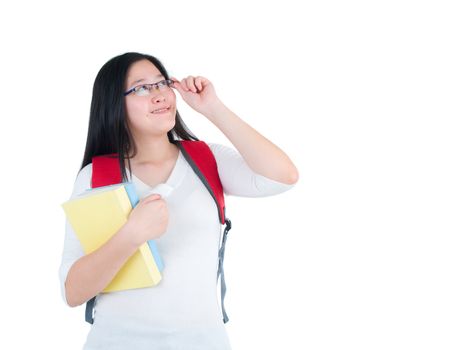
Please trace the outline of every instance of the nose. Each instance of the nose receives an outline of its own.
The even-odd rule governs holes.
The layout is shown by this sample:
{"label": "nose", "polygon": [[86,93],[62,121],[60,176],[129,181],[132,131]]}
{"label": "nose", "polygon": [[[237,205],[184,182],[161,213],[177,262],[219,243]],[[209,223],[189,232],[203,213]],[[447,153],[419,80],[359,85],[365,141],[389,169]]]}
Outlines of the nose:
{"label": "nose", "polygon": [[164,101],[165,101],[165,99],[164,94],[160,91],[156,92],[158,93],[152,95],[152,102],[157,103]]}

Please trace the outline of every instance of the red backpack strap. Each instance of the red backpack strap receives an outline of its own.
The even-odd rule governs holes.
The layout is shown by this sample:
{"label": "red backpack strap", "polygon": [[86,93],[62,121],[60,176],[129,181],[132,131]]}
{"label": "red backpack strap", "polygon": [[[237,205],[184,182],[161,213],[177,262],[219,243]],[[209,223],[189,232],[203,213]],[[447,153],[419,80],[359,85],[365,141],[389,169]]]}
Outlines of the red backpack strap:
{"label": "red backpack strap", "polygon": [[[92,157],[92,169],[91,188],[106,186],[119,183],[121,182],[121,175],[120,164],[118,158],[118,154],[114,153],[113,154],[101,155]],[[85,318],[86,322],[93,324],[94,322],[94,310],[96,302],[96,295],[86,303]]]}
{"label": "red backpack strap", "polygon": [[218,208],[219,219],[222,224],[225,224],[225,207],[224,194],[217,167],[216,160],[209,146],[203,141],[191,141],[185,140],[183,141],[178,141],[177,144],[188,162],[212,196],[216,203]]}
{"label": "red backpack strap", "polygon": [[92,180],[91,187],[93,188],[115,184],[122,182],[122,178],[121,174],[120,165],[117,152],[112,154],[102,155],[92,157]]}

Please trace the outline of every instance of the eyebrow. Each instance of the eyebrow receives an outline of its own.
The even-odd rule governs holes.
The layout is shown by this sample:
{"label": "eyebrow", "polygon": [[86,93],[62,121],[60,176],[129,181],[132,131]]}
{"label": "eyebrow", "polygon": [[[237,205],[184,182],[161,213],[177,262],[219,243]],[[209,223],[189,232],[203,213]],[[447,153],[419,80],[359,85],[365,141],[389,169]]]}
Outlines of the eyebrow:
{"label": "eyebrow", "polygon": [[[130,84],[128,85],[131,86],[132,86],[136,84],[137,83],[142,82],[140,81],[144,81],[147,80],[142,78],[137,80],[136,80]],[[163,78],[165,77],[161,74],[157,74],[159,75],[154,76],[154,78],[163,77]]]}

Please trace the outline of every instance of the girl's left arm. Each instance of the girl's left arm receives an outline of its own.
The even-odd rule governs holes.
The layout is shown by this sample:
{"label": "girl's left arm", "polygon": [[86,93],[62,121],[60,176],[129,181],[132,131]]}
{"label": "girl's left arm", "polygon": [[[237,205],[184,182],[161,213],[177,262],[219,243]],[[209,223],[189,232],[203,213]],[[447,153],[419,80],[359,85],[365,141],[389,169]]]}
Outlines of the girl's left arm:
{"label": "girl's left arm", "polygon": [[297,168],[290,159],[285,152],[262,135],[239,117],[220,101],[210,112],[203,115],[218,127],[231,142],[243,157],[250,168],[257,173],[265,177],[287,184],[293,184],[297,182],[299,177]]}
{"label": "girl's left arm", "polygon": [[190,75],[180,81],[172,76],[171,78],[174,82],[173,86],[180,94],[185,102],[208,119],[224,133],[245,160],[249,167],[258,174],[276,181],[287,184],[293,184],[297,182],[299,176],[297,168],[286,154],[278,147],[254,129],[225,106],[216,94],[213,84],[207,78],[200,76],[195,77]]}

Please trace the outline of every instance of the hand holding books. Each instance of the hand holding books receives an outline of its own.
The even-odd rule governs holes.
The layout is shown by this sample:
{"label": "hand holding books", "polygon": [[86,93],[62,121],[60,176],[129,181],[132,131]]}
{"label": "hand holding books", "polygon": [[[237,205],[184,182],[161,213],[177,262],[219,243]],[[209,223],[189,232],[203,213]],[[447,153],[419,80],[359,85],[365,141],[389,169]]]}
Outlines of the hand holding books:
{"label": "hand holding books", "polygon": [[131,234],[130,235],[132,243],[138,246],[149,240],[152,240],[157,238],[164,234],[168,225],[168,211],[166,201],[158,194],[154,193],[139,201],[139,202],[133,209],[129,215],[126,225],[127,229]]}
{"label": "hand holding books", "polygon": [[[151,287],[157,285],[161,279],[161,272],[164,267],[155,240],[149,238],[157,237],[165,232],[167,227],[167,205],[162,198],[169,194],[169,191],[153,191],[154,195],[149,195],[140,202],[132,183],[121,183],[112,185],[89,189],[62,204],[68,219],[76,235],[80,241],[85,254],[90,254],[104,244],[125,225],[129,224],[127,234],[133,238],[131,242],[138,242],[138,250],[132,255],[102,292],[110,292],[136,288]],[[130,219],[130,216],[139,204],[141,205]],[[147,231],[152,227],[152,231]]]}

